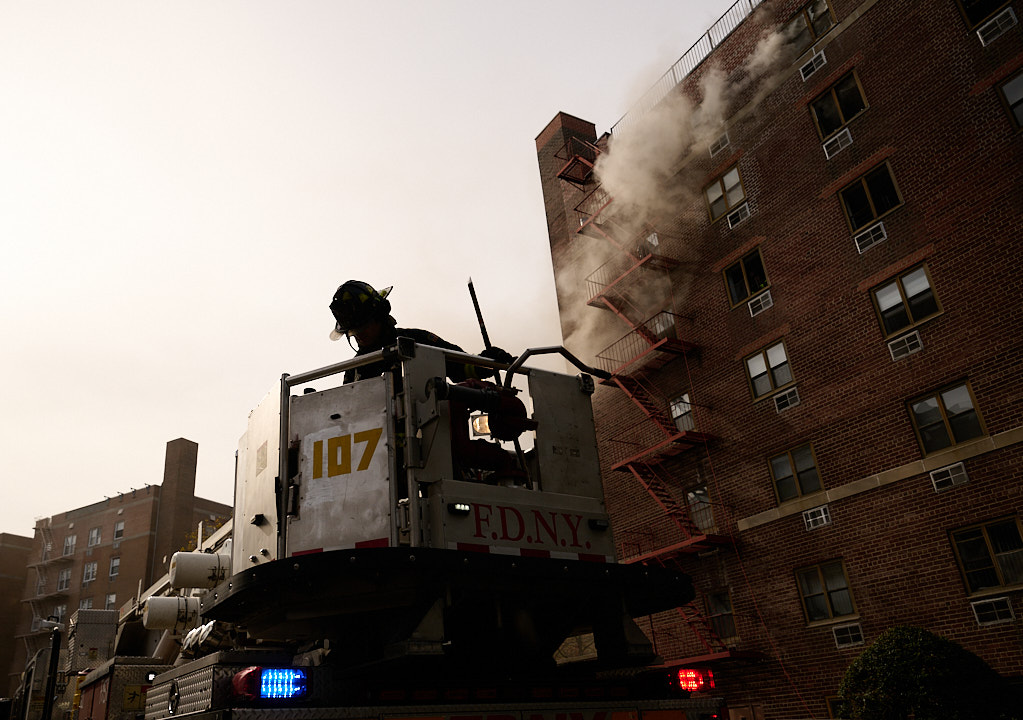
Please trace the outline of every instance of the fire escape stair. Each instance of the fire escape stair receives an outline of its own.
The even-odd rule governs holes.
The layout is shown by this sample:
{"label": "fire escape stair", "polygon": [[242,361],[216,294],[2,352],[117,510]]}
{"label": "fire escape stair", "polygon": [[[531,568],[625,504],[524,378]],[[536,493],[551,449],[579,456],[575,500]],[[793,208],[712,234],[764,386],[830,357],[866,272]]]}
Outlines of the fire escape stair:
{"label": "fire escape stair", "polygon": [[728,647],[714,629],[712,621],[700,609],[694,601],[677,609],[678,613],[691,630],[705,651],[703,654],[681,658],[664,663],[663,667],[667,668],[689,666],[733,660],[760,660],[764,658],[764,654],[758,651],[742,650]]}
{"label": "fire escape stair", "polygon": [[664,404],[656,400],[637,378],[630,376],[623,376],[613,375],[609,381],[621,389],[668,438],[677,435],[678,431],[672,419],[664,409]]}

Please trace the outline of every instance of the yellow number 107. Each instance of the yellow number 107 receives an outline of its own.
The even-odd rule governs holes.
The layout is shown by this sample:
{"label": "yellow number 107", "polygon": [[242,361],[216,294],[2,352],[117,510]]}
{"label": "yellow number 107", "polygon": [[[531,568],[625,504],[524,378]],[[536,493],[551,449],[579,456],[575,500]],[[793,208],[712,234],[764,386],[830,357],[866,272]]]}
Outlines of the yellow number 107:
{"label": "yellow number 107", "polygon": [[[337,437],[329,438],[326,442],[327,477],[333,477],[352,473],[352,445],[353,435],[347,434]],[[382,433],[382,428],[375,428],[354,433],[354,443],[366,443],[365,448],[356,470],[361,471],[368,469],[374,453]],[[313,458],[313,478],[322,478],[324,473],[324,441],[314,441]]]}

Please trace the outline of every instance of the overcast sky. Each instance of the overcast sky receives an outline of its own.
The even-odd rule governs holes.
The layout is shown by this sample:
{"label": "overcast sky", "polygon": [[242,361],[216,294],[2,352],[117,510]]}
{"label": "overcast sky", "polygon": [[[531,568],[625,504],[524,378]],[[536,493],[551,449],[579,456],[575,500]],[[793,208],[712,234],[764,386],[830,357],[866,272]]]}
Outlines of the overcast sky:
{"label": "overcast sky", "polygon": [[400,325],[427,328],[473,352],[483,347],[465,282],[473,277],[492,341],[511,351],[561,343],[534,139],[559,110],[609,128],[730,4],[731,0],[540,1],[283,1],[69,2],[1,0],[0,7],[0,316],[2,400],[0,531],[31,536],[35,520],[162,480],[165,442],[182,436],[199,443],[197,494],[229,504],[232,500],[234,452],[250,411],[281,377],[351,357],[347,344],[329,342],[331,293],[347,278],[393,287],[392,304]]}

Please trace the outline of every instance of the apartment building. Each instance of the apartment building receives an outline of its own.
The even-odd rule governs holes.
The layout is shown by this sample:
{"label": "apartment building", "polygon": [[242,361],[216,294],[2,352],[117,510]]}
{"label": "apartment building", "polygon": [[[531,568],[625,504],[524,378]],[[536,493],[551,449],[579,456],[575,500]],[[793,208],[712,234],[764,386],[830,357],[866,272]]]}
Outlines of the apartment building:
{"label": "apartment building", "polygon": [[28,577],[22,582],[14,658],[9,665],[9,687],[13,690],[27,659],[49,643],[49,631],[39,623],[52,616],[64,621],[77,609],[119,609],[166,572],[171,554],[194,545],[200,522],[210,531],[231,517],[231,506],[193,496],[198,445],[181,437],[167,443],[163,483],[159,485],[144,484],[98,502],[37,520],[28,556]]}
{"label": "apartment building", "polygon": [[689,607],[648,619],[644,628],[669,666],[711,672],[735,719],[834,717],[839,683],[850,662],[886,628],[909,623],[957,641],[1017,682],[1023,677],[1023,286],[1012,269],[1023,262],[1023,43],[1018,0],[739,0],[619,123],[599,135],[593,123],[560,112],[536,139],[563,333],[569,349],[612,374],[594,396],[605,491],[623,561],[677,565],[693,577],[700,595]]}

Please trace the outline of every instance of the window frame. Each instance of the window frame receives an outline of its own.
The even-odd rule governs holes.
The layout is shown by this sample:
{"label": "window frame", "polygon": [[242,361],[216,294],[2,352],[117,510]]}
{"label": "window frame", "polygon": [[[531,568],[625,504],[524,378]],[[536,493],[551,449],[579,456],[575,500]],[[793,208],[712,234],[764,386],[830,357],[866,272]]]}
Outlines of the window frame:
{"label": "window frame", "polygon": [[105,597],[104,609],[108,610],[113,609],[117,609],[116,593],[107,593]]}
{"label": "window frame", "polygon": [[98,566],[98,561],[91,561],[84,564],[83,569],[83,584],[95,581],[97,576]]}
{"label": "window frame", "polygon": [[[755,402],[761,401],[771,397],[781,390],[791,387],[796,384],[796,381],[787,347],[784,340],[779,340],[743,358],[743,366],[749,389]],[[775,385],[772,373],[772,367],[768,358],[768,351],[780,345],[785,353],[785,363],[789,368],[789,373],[792,379],[783,385]],[[766,374],[771,384],[771,389],[763,394],[757,395],[753,377],[750,373],[748,361],[757,356],[762,356],[767,370]]]}
{"label": "window frame", "polygon": [[89,548],[96,547],[102,543],[102,534],[101,527],[93,527],[88,531],[87,546]]}
{"label": "window frame", "polygon": [[[707,593],[705,597],[706,616],[709,624],[720,640],[725,641],[735,640],[739,637],[735,620],[734,605],[731,598],[731,592],[726,588],[716,591]],[[728,612],[716,612],[711,602],[712,598],[720,598],[723,597],[728,608]],[[726,622],[731,625],[731,634],[722,634],[719,627],[721,622]],[[727,618],[727,620],[720,620],[723,618]]]}
{"label": "window frame", "polygon": [[1017,133],[1023,132],[1023,120],[1017,118],[1015,112],[1015,108],[1020,107],[1023,114],[1023,91],[1015,104],[1011,103],[1005,89],[1006,86],[1015,81],[1020,82],[1023,86],[1023,70],[1022,68],[1001,82],[997,83],[997,89],[1000,100],[1009,117],[1009,119]]}
{"label": "window frame", "polygon": [[124,534],[124,520],[120,520],[115,522],[113,532],[113,540],[119,540],[123,538]]}
{"label": "window frame", "polygon": [[[752,250],[744,254],[740,258],[723,269],[721,274],[729,304],[731,309],[745,305],[751,300],[769,289],[771,285],[759,244]],[[745,261],[754,254],[758,256],[766,283],[757,290],[750,290],[750,282],[747,275]],[[733,303],[727,272],[738,265],[748,294],[745,297]]]}
{"label": "window frame", "polygon": [[111,556],[109,564],[109,578],[112,580],[118,577],[121,558],[120,556]]}
{"label": "window frame", "polygon": [[[706,483],[686,489],[685,501],[690,520],[696,529],[705,534],[716,530],[716,523],[713,510],[713,504],[709,497],[709,490]],[[702,522],[709,519],[709,523]],[[696,519],[700,517],[701,523]]]}
{"label": "window frame", "polygon": [[69,590],[71,585],[72,572],[72,568],[68,567],[67,568],[63,568],[58,571],[56,590],[59,592]]}
{"label": "window frame", "polygon": [[960,0],[955,0],[957,7],[966,26],[972,31],[974,31],[1003,9],[1011,4],[1012,0],[1004,0],[998,7],[991,11],[983,18],[975,22],[971,21],[967,14],[965,8]]}
{"label": "window frame", "polygon": [[66,535],[64,539],[62,557],[67,557],[73,555],[76,547],[77,535]]}
{"label": "window frame", "polygon": [[[768,457],[767,462],[777,503],[780,505],[796,501],[824,491],[823,483],[818,463],[812,441],[788,448],[782,452],[774,454]],[[813,461],[813,467],[819,485],[818,489],[807,492],[803,492],[793,453],[804,448],[809,448],[810,454]],[[778,479],[775,474],[773,460],[786,455],[797,492],[795,497],[782,500],[778,487]]]}
{"label": "window frame", "polygon": [[[1014,521],[1017,534],[1023,541],[1023,523],[1018,515],[1008,515],[983,522],[949,530],[949,540],[953,550],[953,554],[968,596],[971,597],[1003,593],[1007,589],[1015,589],[1023,587],[1023,578],[1020,582],[1006,583],[1003,572],[992,546],[987,527],[997,525],[1010,521]],[[961,533],[980,529],[991,565],[999,581],[998,585],[980,587],[973,589],[967,576],[967,572],[955,537],[957,533]]]}
{"label": "window frame", "polygon": [[[859,616],[847,570],[843,559],[838,558],[819,563],[814,565],[797,568],[794,573],[797,591],[799,595],[803,610],[804,618],[808,624],[814,625],[819,624],[829,624],[835,622],[843,622],[848,619]],[[836,615],[831,600],[823,574],[823,568],[836,565],[840,566],[845,583],[844,590],[848,594],[851,610],[848,614]],[[828,618],[811,619],[808,609],[807,597],[803,592],[801,580],[802,574],[812,570],[816,570],[818,580],[822,589],[828,612]]]}
{"label": "window frame", "polygon": [[[808,105],[814,126],[822,143],[825,143],[846,128],[855,119],[859,117],[871,107],[866,98],[862,83],[858,76],[858,74],[854,68],[837,80],[823,92],[811,100]],[[849,118],[845,118],[842,109],[835,92],[835,87],[852,75],[864,106],[858,112]],[[815,103],[829,94],[836,106],[842,119],[841,125],[827,135],[824,134],[814,108]]]}
{"label": "window frame", "polygon": [[[830,0],[824,0],[831,22],[828,26],[822,33],[818,34],[814,28],[811,20],[808,14],[808,9],[818,0],[811,0],[802,5],[788,20],[784,26],[787,31],[798,18],[802,17],[805,27],[809,30],[810,36],[810,42],[804,47],[797,48],[798,52],[798,57],[801,57],[806,51],[814,46],[817,42],[831,31],[838,23],[833,9]],[[793,37],[789,42],[795,42]]]}
{"label": "window frame", "polygon": [[[712,225],[725,218],[732,212],[748,200],[744,184],[742,171],[739,168],[738,161],[730,166],[716,178],[703,186],[703,195],[707,211]],[[738,186],[742,189],[743,194],[741,199],[734,205],[730,205],[727,194],[727,190],[724,184],[724,178],[734,169],[739,177],[739,182]],[[722,193],[721,197],[725,199],[725,210],[719,215],[715,217],[712,208],[712,204],[707,195],[707,190],[716,184],[720,188]]]}
{"label": "window frame", "polygon": [[[906,405],[917,440],[922,452],[925,456],[944,451],[955,446],[987,436],[988,432],[978,405],[976,396],[969,381],[963,380],[948,384],[930,392],[916,396],[909,400]],[[969,394],[973,411],[976,415],[981,432],[977,435],[960,440],[956,439],[949,421],[948,413],[941,394],[960,387],[965,387]],[[930,398],[937,398],[938,406],[948,437],[952,440],[949,444],[929,451],[925,445],[916,414],[913,410],[913,405]]]}
{"label": "window frame", "polygon": [[[870,298],[884,339],[889,340],[920,326],[943,313],[943,307],[936,291],[932,276],[926,263],[921,263],[894,275],[870,289]],[[907,296],[902,282],[903,278],[915,272],[921,268],[924,272],[937,309],[932,313],[918,319],[913,318],[910,309]],[[879,290],[895,282],[907,315],[910,319],[910,323],[890,333],[885,326],[884,319],[877,296]]]}
{"label": "window frame", "polygon": [[[872,167],[837,192],[838,199],[850,230],[854,235],[873,225],[883,218],[902,207],[905,201],[889,161],[886,160]],[[885,166],[899,202],[879,215],[877,212],[875,202],[866,183],[866,177]],[[866,194],[873,218],[859,226],[855,227],[842,194],[858,185],[863,188]]]}
{"label": "window frame", "polygon": [[[693,406],[691,401],[689,392],[685,392],[669,400],[669,414],[674,425],[677,431],[681,433],[695,431],[695,418],[693,412]],[[682,424],[686,427],[681,427],[679,421],[685,418]]]}

